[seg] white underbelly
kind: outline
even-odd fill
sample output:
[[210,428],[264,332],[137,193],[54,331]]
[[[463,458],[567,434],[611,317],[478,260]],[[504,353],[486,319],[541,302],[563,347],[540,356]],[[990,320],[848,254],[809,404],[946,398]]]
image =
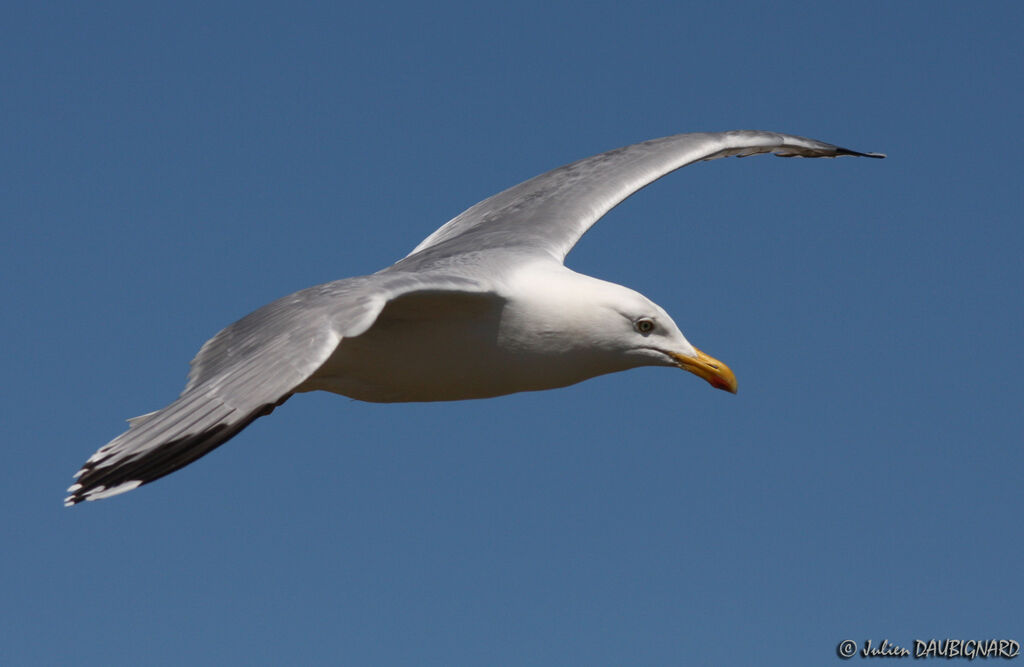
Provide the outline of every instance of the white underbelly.
[[602,373],[622,369],[613,367],[596,371],[593,361],[568,351],[533,344],[519,336],[509,337],[509,314],[502,300],[490,296],[404,297],[389,305],[370,329],[360,336],[343,340],[333,354],[297,391],[323,390],[370,402],[444,401],[492,397],[516,392],[549,389],[573,384]]
[[[508,367],[495,345],[482,345],[479,339],[473,340],[463,335],[456,338],[444,338],[437,329],[424,327],[419,330],[419,336],[393,336],[371,331],[359,337],[343,340],[333,355],[299,390],[324,390],[361,400],[376,402],[439,401],[489,397],[527,389],[511,384],[503,371]],[[470,355],[464,351],[473,349]]]

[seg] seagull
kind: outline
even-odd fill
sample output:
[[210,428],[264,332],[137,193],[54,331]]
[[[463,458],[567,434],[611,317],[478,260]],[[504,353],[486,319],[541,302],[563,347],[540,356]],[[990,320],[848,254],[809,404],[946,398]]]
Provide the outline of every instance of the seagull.
[[601,375],[648,365],[685,369],[719,389],[736,393],[737,380],[728,366],[690,344],[666,310],[632,289],[572,271],[563,264],[565,256],[596,221],[630,195],[670,172],[697,161],[769,153],[784,157],[886,157],[878,153],[862,153],[803,137],[760,131],[679,134],[626,146],[559,167],[477,203],[433,232],[400,261],[371,275],[344,279],[304,289],[266,305],[225,328],[204,344],[192,362],[187,383],[179,397],[164,408],[129,420],[129,429],[96,451],[76,473],[65,506],[121,494],[162,477],[202,457],[299,392],[322,390],[369,402],[453,401],[564,387]]

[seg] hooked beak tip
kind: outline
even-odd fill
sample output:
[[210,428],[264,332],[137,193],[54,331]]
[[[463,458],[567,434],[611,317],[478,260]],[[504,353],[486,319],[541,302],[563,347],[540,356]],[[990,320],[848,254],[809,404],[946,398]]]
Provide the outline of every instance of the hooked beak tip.
[[678,366],[700,377],[716,388],[735,394],[738,388],[737,381],[734,373],[727,365],[695,348],[697,356],[691,357],[680,355],[671,355]]

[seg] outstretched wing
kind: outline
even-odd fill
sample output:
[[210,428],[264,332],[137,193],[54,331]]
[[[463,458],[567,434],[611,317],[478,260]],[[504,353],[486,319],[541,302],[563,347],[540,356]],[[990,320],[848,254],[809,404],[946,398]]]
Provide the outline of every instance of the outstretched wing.
[[631,145],[577,161],[533,178],[478,203],[444,225],[424,240],[399,264],[422,265],[443,257],[460,254],[470,248],[474,251],[497,248],[515,248],[547,254],[561,261],[588,229],[607,212],[635,192],[670,172],[694,162],[730,156],[747,156],[760,153],[772,153],[785,157],[833,157],[847,155],[883,158],[883,154],[857,152],[807,138],[760,131],[731,131],[727,132],[681,134]]
[[351,278],[305,289],[260,308],[221,331],[201,348],[191,365],[189,381],[179,398],[163,409],[129,420],[130,429],[96,451],[76,474],[77,482],[70,487],[65,506],[123,493],[175,471],[223,444],[260,416],[266,415],[289,398],[295,389],[322,365],[344,337],[355,337],[369,329],[390,298],[422,290],[480,290],[478,285],[468,280],[452,277],[396,275]]

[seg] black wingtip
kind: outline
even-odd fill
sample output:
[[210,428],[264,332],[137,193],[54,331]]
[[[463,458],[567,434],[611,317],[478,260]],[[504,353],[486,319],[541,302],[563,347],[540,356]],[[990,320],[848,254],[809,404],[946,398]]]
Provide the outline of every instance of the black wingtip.
[[[69,489],[63,504],[69,507],[87,501],[97,500],[126,492],[165,476],[200,458],[231,439],[256,419],[269,414],[288,399],[292,394],[287,394],[276,402],[263,405],[233,423],[225,422],[217,423],[196,433],[187,433],[179,437],[160,442],[157,446],[141,448],[126,456],[108,452],[104,455],[94,454],[75,475],[76,481]],[[233,410],[221,414],[222,419],[230,414]],[[115,457],[116,461],[107,461],[111,457]]]
[[839,155],[847,155],[879,159],[883,159],[888,156],[884,153],[873,152],[867,153],[855,151],[843,148],[839,148],[836,153]]

